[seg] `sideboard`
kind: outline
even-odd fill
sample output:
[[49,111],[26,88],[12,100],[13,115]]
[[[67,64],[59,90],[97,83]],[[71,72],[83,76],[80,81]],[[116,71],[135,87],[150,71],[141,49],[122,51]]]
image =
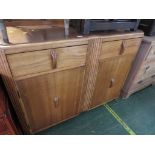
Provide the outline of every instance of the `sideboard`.
[[82,112],[87,111],[119,97],[125,81],[133,61],[138,50],[144,34],[140,31],[128,32],[105,35],[92,35],[81,37],[35,43],[11,44],[0,46],[0,57],[1,73],[11,100],[14,107],[24,130],[28,134],[32,134],[69,119],[76,116]]

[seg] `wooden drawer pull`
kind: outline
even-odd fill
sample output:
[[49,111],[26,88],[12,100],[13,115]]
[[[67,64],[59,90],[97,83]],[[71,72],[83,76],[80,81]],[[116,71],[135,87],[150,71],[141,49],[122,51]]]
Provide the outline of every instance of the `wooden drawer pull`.
[[122,55],[125,51],[126,47],[125,41],[123,41],[121,47],[120,53],[118,54]]
[[151,67],[149,66],[147,66],[146,69],[147,70]]
[[145,69],[144,74],[145,74],[150,67],[151,66],[147,66]]
[[113,77],[110,82],[109,88],[113,87],[114,83],[115,83],[115,79]]
[[152,75],[151,78],[154,78],[155,76],[155,75]]
[[58,107],[59,103],[59,97],[57,96],[55,96],[53,100],[53,101],[55,108]]
[[57,68],[57,53],[53,50],[49,53],[51,53],[52,63],[52,68],[55,69]]
[[136,83],[140,84],[144,81],[142,80],[141,80]]

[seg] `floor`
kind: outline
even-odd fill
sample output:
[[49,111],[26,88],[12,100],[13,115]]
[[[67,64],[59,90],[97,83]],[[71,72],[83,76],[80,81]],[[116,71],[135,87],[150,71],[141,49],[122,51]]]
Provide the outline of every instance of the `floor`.
[[155,86],[150,86],[132,95],[127,99],[121,99],[115,100],[105,105],[99,107],[95,109],[88,112],[85,112],[74,118],[63,123],[38,133],[38,134],[47,135],[135,135],[133,134],[140,135],[151,135],[155,134]]

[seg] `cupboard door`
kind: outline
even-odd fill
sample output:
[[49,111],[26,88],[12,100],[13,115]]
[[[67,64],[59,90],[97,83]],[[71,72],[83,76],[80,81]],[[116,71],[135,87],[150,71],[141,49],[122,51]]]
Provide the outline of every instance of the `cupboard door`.
[[119,97],[120,92],[123,86],[125,80],[129,71],[134,55],[130,54],[131,55],[128,55],[117,57],[107,59],[99,61],[99,69],[96,81],[94,95],[93,93],[93,98],[92,102],[91,107],[94,107],[103,103]]
[[25,112],[27,116],[29,123],[30,127],[32,130],[32,132],[38,130],[47,126],[51,124],[52,123],[52,119],[51,116],[53,108],[52,103],[53,105],[52,100],[55,94],[54,74],[48,74],[46,75],[38,76],[16,81],[24,108],[25,108]]
[[136,55],[129,54],[131,55],[126,55],[118,58],[117,62],[117,66],[116,64],[114,64],[115,66],[115,72],[113,72],[113,74],[110,80],[110,85],[106,95],[106,100],[108,101],[118,98],[123,87],[129,71],[131,67],[133,60],[135,56]]
[[58,72],[55,72],[54,80],[55,84],[55,88],[54,93],[52,100],[52,112],[51,114],[52,124],[57,124],[57,123],[68,119],[78,114],[79,112],[79,105],[81,94],[83,81],[84,71],[84,67],[78,67],[78,68],[67,70],[62,71]]
[[80,95],[82,87],[83,77],[84,71],[84,67],[77,67],[79,68],[71,69],[67,70],[53,73],[35,77],[33,77],[26,79],[20,80],[16,82],[25,110],[25,112],[28,118],[30,127],[32,130],[32,132],[34,132],[47,127],[51,125],[55,124],[71,117],[78,114],[78,110]]

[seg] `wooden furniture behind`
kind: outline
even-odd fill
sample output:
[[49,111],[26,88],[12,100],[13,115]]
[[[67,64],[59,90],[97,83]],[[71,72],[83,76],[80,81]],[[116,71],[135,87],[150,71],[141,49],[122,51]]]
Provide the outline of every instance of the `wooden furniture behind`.
[[33,26],[44,25],[48,25],[55,26],[64,27],[64,19],[47,19],[49,20],[45,19],[15,19],[17,20],[13,19],[7,19],[9,20],[4,20],[6,26]]
[[131,95],[131,94],[148,86],[154,83],[155,81],[155,37],[144,37],[144,38],[141,45],[140,49],[135,59],[134,63],[130,72],[128,78],[122,91],[122,92],[121,96],[125,98],[126,98]]
[[8,98],[4,90],[3,83],[2,84],[2,80],[0,77],[0,135],[13,135],[17,134],[17,130],[14,122],[11,115],[10,110],[9,103],[8,105],[9,101]]
[[12,102],[22,124],[25,133],[34,133],[59,123],[75,116],[79,114],[80,112],[88,110],[119,97],[122,88],[129,71],[131,65],[140,45],[143,34],[142,32],[129,32],[121,33],[110,35],[94,35],[80,38],[57,40],[59,41],[52,41],[36,43],[21,44],[15,45],[1,46],[0,56],[1,68],[3,79],[10,95]]
[[125,30],[136,31],[139,25],[140,20],[138,19],[74,19],[70,20],[71,27],[72,26],[78,30],[76,31],[78,31],[82,34],[90,34],[92,32],[98,31],[121,30]]

